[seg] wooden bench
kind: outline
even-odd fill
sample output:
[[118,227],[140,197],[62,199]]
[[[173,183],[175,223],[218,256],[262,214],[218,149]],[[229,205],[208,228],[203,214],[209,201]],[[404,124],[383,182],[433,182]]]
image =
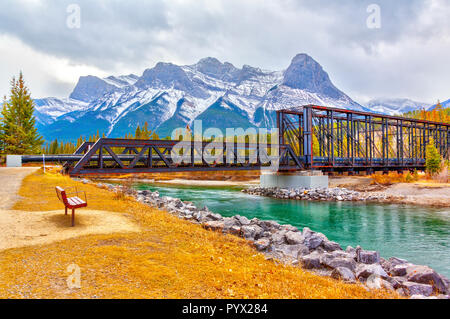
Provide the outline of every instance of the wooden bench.
[[[65,208],[65,214],[67,215],[68,211],[66,210],[71,209],[72,211],[72,228],[75,224],[75,209],[80,208],[87,207],[87,200],[86,193],[83,191],[77,191],[77,187],[71,187],[66,189],[75,189],[75,192],[69,193],[65,192],[67,191],[61,187],[57,186],[56,189],[56,193],[59,200],[64,204]],[[84,195],[84,202],[80,197],[79,199],[78,194],[80,194],[83,193]],[[75,195],[77,196],[69,197],[71,195]]]

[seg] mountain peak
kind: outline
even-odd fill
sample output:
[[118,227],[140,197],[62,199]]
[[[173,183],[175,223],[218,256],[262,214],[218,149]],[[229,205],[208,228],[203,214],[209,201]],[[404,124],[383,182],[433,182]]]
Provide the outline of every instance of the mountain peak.
[[228,81],[233,81],[239,73],[239,69],[238,69],[232,64],[228,62],[221,63],[218,59],[213,57],[202,58],[197,64],[193,65],[196,70],[204,74],[217,79]]
[[117,87],[114,85],[107,83],[105,80],[95,76],[89,75],[87,76],[81,76],[76,86],[70,96],[71,99],[74,99],[79,101],[88,102],[88,103],[98,99],[107,93],[114,91]]
[[317,93],[321,93],[329,96],[333,98],[339,98],[343,96],[343,93],[336,88],[332,83],[327,73],[323,69],[321,65],[311,57],[304,53],[296,55],[287,69],[284,74],[284,78],[282,84],[295,89],[299,89]]
[[207,98],[209,95],[204,92],[201,88],[190,79],[182,67],[179,66],[172,63],[160,62],[155,65],[154,68],[145,70],[141,78],[135,84],[138,88],[145,89],[150,87],[162,89],[171,89],[171,88],[189,93],[193,96],[201,98]]

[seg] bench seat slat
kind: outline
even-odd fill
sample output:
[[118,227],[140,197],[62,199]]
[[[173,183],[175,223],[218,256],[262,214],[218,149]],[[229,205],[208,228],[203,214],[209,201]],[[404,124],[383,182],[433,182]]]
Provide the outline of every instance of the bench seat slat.
[[86,203],[78,197],[73,197],[66,199],[68,200],[68,204],[71,206],[76,206],[85,205]]

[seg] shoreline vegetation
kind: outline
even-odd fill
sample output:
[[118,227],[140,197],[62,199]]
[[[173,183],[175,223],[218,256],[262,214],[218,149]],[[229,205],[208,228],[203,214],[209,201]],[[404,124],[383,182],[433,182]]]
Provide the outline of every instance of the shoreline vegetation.
[[[63,210],[53,193],[55,185],[76,186],[87,191],[91,209],[120,213],[140,227],[141,231],[110,234],[92,234],[46,244],[0,250],[0,297],[5,298],[295,298],[400,298],[398,294],[384,290],[369,290],[358,284],[349,284],[329,278],[319,276],[297,267],[281,264],[274,260],[269,260],[255,250],[249,242],[242,238],[206,230],[199,226],[138,202],[127,194],[117,193],[88,184],[81,183],[59,174],[40,170],[24,178],[19,194],[21,198],[12,209],[30,212],[60,210],[63,216]],[[66,282],[69,273],[67,267],[72,264],[79,266],[81,273],[81,289],[69,289]],[[83,210],[79,210],[78,217],[83,216]]]

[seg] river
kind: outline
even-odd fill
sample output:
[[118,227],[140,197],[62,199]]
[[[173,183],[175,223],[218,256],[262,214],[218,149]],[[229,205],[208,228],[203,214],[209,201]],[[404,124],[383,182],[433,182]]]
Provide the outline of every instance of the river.
[[169,196],[192,202],[199,207],[207,206],[210,210],[227,217],[237,215],[268,220],[274,220],[282,224],[290,224],[301,229],[306,226],[315,231],[323,233],[331,240],[338,242],[344,249],[349,245],[355,247],[359,245],[365,249],[379,251],[382,257],[387,258],[394,256],[406,259],[415,264],[427,265],[450,278],[450,211],[446,209],[440,209],[417,206],[393,204],[389,205],[342,202],[315,202],[275,199],[243,194],[238,187],[209,187],[175,186],[159,184],[149,184],[139,183],[135,188],[142,189],[157,190],[161,196]]

